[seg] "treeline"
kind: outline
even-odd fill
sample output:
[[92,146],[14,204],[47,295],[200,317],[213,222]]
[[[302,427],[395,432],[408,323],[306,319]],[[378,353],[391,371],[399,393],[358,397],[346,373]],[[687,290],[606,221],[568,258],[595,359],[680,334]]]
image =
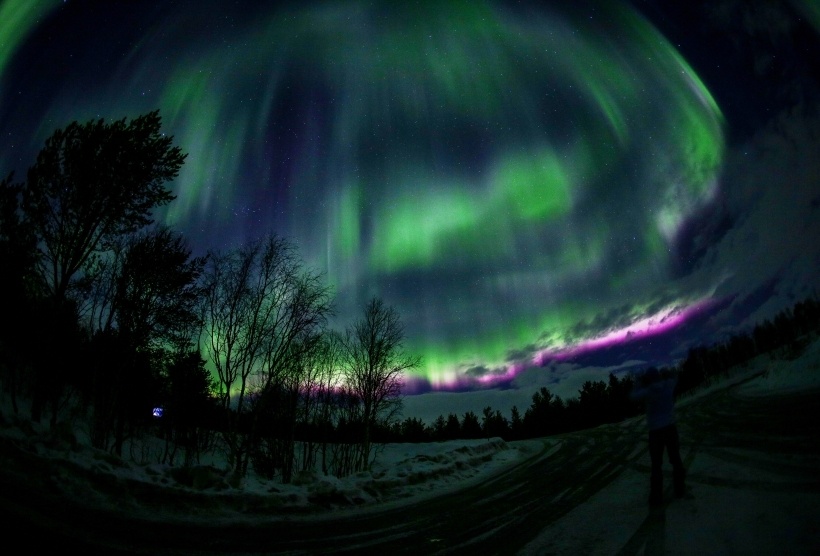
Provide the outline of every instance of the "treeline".
[[11,174],[0,182],[0,283],[6,299],[0,333],[0,380],[18,415],[22,400],[29,404],[31,421],[49,420],[52,429],[62,423],[85,423],[93,446],[121,455],[127,442],[160,434],[166,446],[157,459],[169,463],[194,464],[205,450],[225,449],[236,476],[244,476],[250,466],[262,474],[289,482],[295,470],[316,468],[340,476],[366,469],[372,462],[374,429],[390,426],[401,414],[401,376],[420,362],[403,349],[403,329],[397,312],[375,297],[367,303],[358,319],[341,332],[328,328],[332,296],[319,275],[306,268],[291,242],[272,234],[227,251],[194,257],[183,236],[153,222],[153,211],[175,200],[165,185],[177,176],[186,156],[162,130],[158,111],[129,120],[74,122],[50,135],[21,184]]
[[[565,400],[543,387],[533,394],[531,403],[522,414],[518,407],[513,406],[509,418],[491,407],[485,407],[480,415],[468,411],[460,417],[453,413],[439,416],[432,424],[424,423],[421,419],[409,417],[387,429],[380,430],[379,438],[388,441],[423,442],[447,440],[500,437],[506,440],[533,438],[573,431],[619,421],[643,413],[643,404],[630,401],[629,394],[632,388],[632,378],[628,375],[620,378],[611,373],[606,381],[586,381],[576,396]],[[728,370],[759,355],[781,349],[786,357],[798,354],[820,327],[820,302],[815,298],[808,298],[780,312],[774,318],[758,324],[750,332],[736,334],[727,340],[708,347],[697,347],[690,350],[686,358],[674,366],[660,370],[678,372],[677,397],[682,395],[726,374]]]

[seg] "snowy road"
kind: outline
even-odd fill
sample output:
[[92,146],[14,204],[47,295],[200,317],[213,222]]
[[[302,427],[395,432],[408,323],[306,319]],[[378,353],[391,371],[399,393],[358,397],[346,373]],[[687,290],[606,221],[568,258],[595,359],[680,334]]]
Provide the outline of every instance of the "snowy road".
[[162,554],[532,554],[605,554],[766,553],[770,550],[809,555],[820,547],[820,529],[816,524],[816,509],[820,507],[820,440],[819,392],[770,396],[743,396],[742,383],[679,405],[678,414],[684,460],[688,469],[689,497],[670,501],[664,510],[649,513],[646,503],[649,463],[642,418],[546,439],[540,453],[468,489],[413,503],[400,503],[371,509],[292,517],[271,517],[235,523],[196,522],[176,523],[128,519],[113,514],[66,506],[66,502],[29,486],[4,480],[1,497],[4,523],[12,530],[33,532],[27,539],[31,549],[56,542],[61,548],[77,547],[87,552]]

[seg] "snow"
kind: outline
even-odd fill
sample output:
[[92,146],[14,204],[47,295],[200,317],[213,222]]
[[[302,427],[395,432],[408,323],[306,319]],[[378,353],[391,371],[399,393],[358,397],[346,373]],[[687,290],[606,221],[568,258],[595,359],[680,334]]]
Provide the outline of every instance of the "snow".
[[[224,453],[210,452],[203,455],[198,464],[189,469],[156,462],[163,448],[155,439],[133,442],[124,446],[122,458],[92,447],[86,431],[80,426],[70,432],[63,430],[51,431],[48,425],[31,423],[26,418],[28,411],[23,409],[20,417],[13,415],[7,395],[2,406],[2,419],[0,423],[0,442],[17,450],[36,454],[52,464],[51,472],[59,481],[59,489],[65,493],[81,493],[87,499],[119,509],[130,506],[136,513],[142,510],[135,501],[122,500],[121,491],[135,493],[157,487],[173,488],[175,496],[187,491],[213,494],[213,503],[200,508],[201,516],[212,518],[246,517],[251,506],[265,513],[286,510],[299,512],[318,509],[351,508],[419,499],[427,495],[438,495],[489,476],[529,455],[543,444],[538,440],[509,443],[499,438],[422,443],[400,443],[374,446],[375,459],[371,469],[342,478],[324,475],[318,471],[296,472],[291,483],[285,484],[277,477],[270,481],[251,472],[237,483],[231,478]],[[116,491],[116,497],[111,496],[110,480],[128,486]],[[110,479],[102,483],[92,479],[102,475]],[[156,518],[159,509],[150,507],[147,511]],[[178,518],[177,512],[172,512],[168,518]]]
[[741,387],[743,394],[764,396],[779,393],[784,394],[804,391],[815,388],[820,388],[820,341],[815,341],[808,346],[800,356],[792,360],[784,359],[774,360],[768,363],[762,377],[758,380],[746,384]]
[[[0,442],[4,449],[39,454],[60,492],[121,509],[130,508],[135,512],[168,512],[168,518],[180,519],[180,514],[166,504],[147,507],[136,502],[138,489],[172,489],[178,498],[187,492],[212,499],[211,505],[198,502],[196,513],[186,506],[186,519],[232,520],[313,511],[374,511],[465,488],[521,461],[543,447],[543,440],[505,442],[499,438],[380,446],[371,470],[343,478],[327,477],[318,472],[298,473],[291,484],[261,479],[252,473],[240,483],[231,482],[224,460],[212,454],[189,473],[175,467],[148,462],[135,463],[92,448],[82,431],[53,431],[13,415],[5,402],[0,423]],[[820,504],[820,490],[815,480],[804,490],[782,470],[783,459],[730,446],[705,449],[682,451],[696,496],[671,502],[660,517],[648,511],[643,495],[647,487],[649,461],[645,452],[608,485],[546,528],[518,554],[658,554],[813,553],[820,548],[820,537],[814,516]],[[735,395],[756,399],[774,394],[790,394],[820,387],[820,341],[813,342],[795,360],[758,359],[678,402],[680,411],[704,396],[736,385]],[[134,444],[128,450],[151,460],[153,447]],[[609,427],[633,426],[640,417]],[[112,481],[129,487],[111,489]],[[135,497],[123,500],[124,492]]]
[[[572,511],[530,543],[519,555],[622,554],[820,554],[820,528],[815,521],[820,502],[817,480],[810,480],[804,489],[799,479],[789,476],[789,464],[799,463],[775,454],[768,460],[747,450],[731,447],[718,450],[701,450],[689,462],[683,445],[682,452],[690,486],[693,482],[696,495],[670,503],[661,514],[652,514],[635,504],[635,492],[646,492],[648,455],[642,469],[629,468],[609,486]],[[790,360],[761,356],[720,380],[705,386],[676,404],[678,411],[712,393],[737,385],[736,394],[753,398],[805,392],[820,388],[820,340],[814,340],[798,358]],[[807,454],[800,463],[804,465],[820,464],[817,454]],[[596,524],[591,534],[590,523]]]

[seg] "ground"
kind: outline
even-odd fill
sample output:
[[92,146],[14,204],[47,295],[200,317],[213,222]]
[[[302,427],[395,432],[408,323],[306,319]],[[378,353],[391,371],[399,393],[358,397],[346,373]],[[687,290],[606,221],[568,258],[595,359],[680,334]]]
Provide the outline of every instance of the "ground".
[[644,419],[640,417],[575,433],[519,442],[494,439],[457,444],[399,445],[386,448],[380,468],[345,481],[317,479],[293,490],[268,486],[266,490],[181,486],[170,480],[166,470],[144,465],[142,471],[153,470],[152,481],[129,479],[116,470],[134,471],[127,464],[100,453],[92,466],[70,457],[80,449],[59,443],[59,436],[42,436],[4,422],[0,500],[3,521],[14,531],[34,531],[27,539],[31,549],[56,543],[94,553],[120,554],[387,554],[704,554],[772,553],[813,554],[820,550],[820,529],[816,525],[816,510],[820,505],[820,417],[816,409],[820,400],[820,344],[816,342],[794,359],[760,358],[679,402],[676,409],[689,490],[683,499],[674,499],[668,489],[665,507],[650,511],[647,503],[649,463]]

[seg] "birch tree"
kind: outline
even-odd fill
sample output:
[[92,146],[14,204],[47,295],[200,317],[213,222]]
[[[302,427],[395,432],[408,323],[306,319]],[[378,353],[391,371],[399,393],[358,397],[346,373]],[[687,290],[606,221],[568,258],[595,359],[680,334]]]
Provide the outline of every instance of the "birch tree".
[[372,442],[372,433],[377,424],[389,425],[399,418],[401,407],[401,387],[404,373],[419,366],[420,359],[407,353],[404,348],[404,330],[398,313],[394,308],[386,306],[381,299],[373,298],[367,304],[361,317],[348,328],[345,341],[346,371],[346,383],[361,407],[361,447],[357,469],[362,470],[369,466]]

